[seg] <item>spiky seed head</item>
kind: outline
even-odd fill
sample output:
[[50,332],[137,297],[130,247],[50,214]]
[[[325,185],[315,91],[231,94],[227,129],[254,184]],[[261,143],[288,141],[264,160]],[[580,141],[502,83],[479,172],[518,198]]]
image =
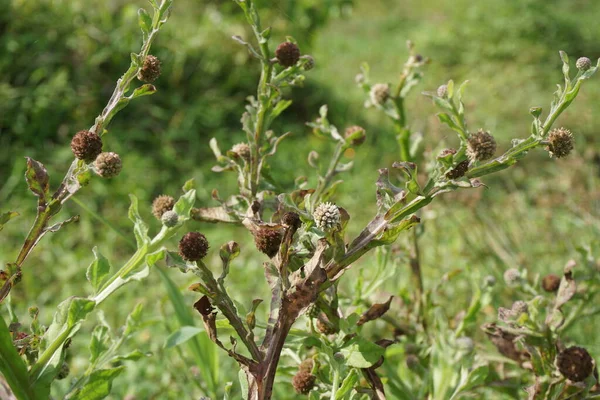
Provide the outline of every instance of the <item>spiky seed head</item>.
[[567,129],[561,127],[554,129],[549,133],[548,138],[548,144],[546,150],[550,152],[550,155],[555,157],[560,158],[564,157],[570,154],[574,147],[574,141],[573,134]]
[[547,292],[553,292],[557,291],[560,285],[561,279],[560,277],[554,274],[550,274],[545,276],[542,280],[542,288]]
[[446,173],[446,177],[450,179],[458,179],[464,176],[468,170],[469,168],[469,160],[465,160],[457,164],[453,169]]
[[95,170],[101,177],[106,178],[110,178],[115,177],[121,172],[122,168],[122,163],[121,159],[117,153],[111,152],[103,152],[98,155],[94,163]]
[[390,88],[388,84],[382,83],[377,84],[373,85],[370,92],[370,96],[371,102],[377,105],[383,105],[390,97]]
[[300,227],[302,223],[299,214],[295,212],[291,211],[285,213],[282,217],[281,222],[282,222],[287,225],[293,230],[295,231],[300,228]]
[[519,270],[515,268],[512,268],[505,271],[503,276],[504,278],[505,283],[510,287],[512,287],[516,286],[520,283],[522,278]]
[[511,310],[514,316],[518,317],[522,314],[527,313],[528,309],[528,306],[526,302],[520,300],[514,302],[511,308]]
[[311,374],[310,372],[303,371],[299,371],[292,379],[292,384],[295,390],[299,394],[308,394],[312,390],[315,385],[316,380],[316,376]]
[[484,161],[489,159],[493,157],[497,147],[496,142],[494,138],[490,133],[480,129],[477,133],[471,134],[467,140],[467,153],[468,157],[472,160],[480,161]]
[[446,98],[448,92],[448,88],[445,84],[438,87],[437,92],[438,97],[445,98]]
[[305,60],[303,65],[303,69],[306,71],[312,70],[313,69],[315,65],[315,61],[313,57],[309,55],[305,55],[301,57],[301,58]]
[[99,135],[94,132],[83,130],[76,133],[72,139],[71,146],[72,151],[76,158],[84,161],[87,163],[93,162],[102,151],[102,141]]
[[160,220],[165,212],[172,210],[175,204],[175,200],[173,197],[166,195],[158,195],[154,200],[152,204],[152,212],[155,217]]
[[366,137],[366,133],[365,129],[357,125],[352,125],[354,126],[347,127],[345,131],[345,138],[351,138],[351,145],[358,146],[365,142]]
[[170,210],[172,211],[168,211],[164,212],[161,218],[161,221],[163,225],[169,228],[177,225],[179,219],[178,214],[174,211]]
[[592,62],[589,58],[585,57],[580,57],[576,62],[576,68],[582,71],[586,71],[592,67]]
[[586,349],[581,347],[573,346],[566,349],[559,354],[557,358],[557,365],[561,374],[573,382],[580,382],[586,379],[593,372],[594,366],[594,361]]
[[231,150],[234,154],[244,159],[247,163],[250,159],[251,155],[251,151],[250,146],[246,143],[238,143],[233,146]]
[[314,364],[314,360],[311,358],[309,358],[302,361],[298,368],[299,371],[302,371],[310,373],[312,371]]
[[152,55],[147,55],[141,68],[137,76],[140,81],[147,82],[152,82],[156,80],[160,75],[161,69],[161,65],[160,60],[156,57]]
[[209,243],[206,237],[202,233],[196,232],[189,232],[180,240],[178,248],[179,248],[179,255],[184,259],[190,261],[196,261],[200,260],[206,256],[208,252],[209,247]]
[[299,61],[300,57],[300,51],[298,47],[295,43],[289,42],[284,42],[279,44],[275,52],[275,56],[280,65],[287,68],[295,65]]
[[265,254],[270,258],[273,258],[278,252],[281,244],[282,238],[282,232],[278,229],[263,228],[259,228],[254,234],[255,244],[258,250]]
[[324,231],[329,231],[336,227],[340,223],[341,217],[340,211],[338,207],[334,204],[327,202],[325,203],[321,203],[316,209],[313,214],[314,219],[316,224],[318,228]]

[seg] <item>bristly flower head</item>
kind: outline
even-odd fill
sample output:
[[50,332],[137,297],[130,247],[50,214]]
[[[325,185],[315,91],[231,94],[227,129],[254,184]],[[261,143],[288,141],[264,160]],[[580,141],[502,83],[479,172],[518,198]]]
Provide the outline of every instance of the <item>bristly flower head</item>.
[[586,379],[593,372],[594,366],[594,362],[587,350],[581,347],[573,346],[566,349],[559,354],[557,358],[557,366],[562,375],[574,382],[580,382]]
[[209,246],[208,240],[202,233],[196,232],[189,232],[181,239],[178,246],[179,250],[179,255],[184,259],[190,261],[196,261],[200,260],[206,256],[208,252]]
[[163,225],[169,228],[177,225],[179,219],[178,214],[174,211],[168,211],[164,212],[161,218],[161,221]]
[[152,213],[157,219],[161,219],[164,213],[172,210],[175,204],[175,200],[173,197],[166,195],[158,195],[154,200],[152,204]]
[[255,244],[258,250],[265,254],[272,259],[278,252],[283,237],[282,232],[278,229],[263,228],[258,229],[254,233]]
[[97,156],[94,164],[96,171],[101,177],[106,178],[110,178],[115,177],[119,174],[122,169],[122,162],[118,154],[111,152],[103,152]]
[[99,135],[94,132],[83,130],[75,134],[71,142],[71,149],[76,158],[84,161],[87,163],[93,162],[102,151],[102,141]]
[[506,284],[510,287],[512,287],[516,286],[520,283],[522,278],[519,270],[515,268],[507,269],[504,273],[504,280]]
[[161,65],[160,60],[156,57],[152,55],[148,55],[145,59],[142,67],[137,75],[138,79],[144,82],[152,82],[156,80],[160,75],[161,69]]
[[448,88],[445,84],[438,87],[437,92],[438,97],[444,98],[446,97],[448,92]]
[[358,146],[365,142],[366,137],[366,134],[365,129],[359,126],[355,125],[347,128],[346,127],[345,134],[345,138],[351,138],[351,144],[355,146]]
[[287,225],[293,230],[295,231],[300,228],[302,222],[298,213],[292,211],[288,212],[287,212],[282,216],[281,221],[282,222]]
[[313,388],[315,386],[316,376],[311,374],[310,372],[304,371],[300,371],[292,378],[292,384],[295,390],[299,394],[308,394]]
[[275,56],[280,65],[287,68],[295,65],[299,61],[300,57],[300,51],[298,47],[295,43],[289,42],[282,42],[277,48],[275,52]]
[[589,58],[585,57],[580,57],[576,62],[576,68],[582,71],[586,71],[592,67],[592,62]]
[[370,96],[371,102],[377,105],[383,105],[390,97],[390,88],[388,84],[382,83],[377,84],[373,85],[370,92]]
[[477,133],[471,134],[467,140],[467,153],[468,157],[472,160],[483,161],[487,160],[493,157],[496,150],[496,142],[493,136],[488,132],[484,131],[480,129]]
[[231,152],[240,157],[244,160],[248,162],[250,160],[251,152],[250,146],[246,143],[240,143],[236,144],[231,148]]
[[557,291],[560,285],[561,279],[558,275],[550,274],[545,276],[542,280],[542,288],[547,292],[553,292]]
[[340,211],[338,207],[334,204],[327,202],[325,203],[321,203],[316,209],[313,214],[314,219],[316,224],[318,228],[324,231],[329,231],[336,227],[340,223],[341,217]]
[[561,128],[554,129],[549,133],[548,138],[548,144],[546,150],[550,152],[551,156],[556,156],[554,157],[560,158],[564,157],[570,154],[574,147],[574,139],[572,133],[567,129],[561,127]]

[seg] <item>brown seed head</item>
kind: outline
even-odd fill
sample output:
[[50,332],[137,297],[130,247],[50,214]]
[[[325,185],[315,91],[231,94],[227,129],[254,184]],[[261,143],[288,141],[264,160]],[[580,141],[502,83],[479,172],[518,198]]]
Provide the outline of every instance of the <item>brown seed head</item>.
[[446,173],[446,177],[450,179],[457,179],[462,177],[465,175],[469,168],[469,162],[468,160],[464,160],[458,164],[453,169]]
[[487,160],[493,157],[496,150],[496,142],[493,136],[488,132],[481,130],[479,130],[476,134],[471,134],[467,140],[467,153],[468,157],[472,160],[483,161]]
[[305,371],[300,371],[292,378],[292,383],[295,390],[298,394],[308,394],[312,390],[315,385],[316,380],[316,376],[311,374]]
[[102,151],[102,141],[99,135],[94,132],[83,130],[75,134],[71,142],[71,148],[73,153],[77,159],[83,160],[87,163],[93,162]]
[[359,126],[355,125],[347,128],[346,127],[345,134],[345,138],[352,138],[351,140],[351,144],[355,146],[358,146],[365,142],[366,136],[366,134],[365,129]]
[[142,67],[137,75],[138,79],[144,82],[152,82],[156,80],[159,76],[161,71],[161,65],[160,60],[156,57],[152,55],[148,55],[145,59]]
[[168,211],[172,210],[175,204],[175,200],[173,197],[166,195],[158,195],[154,200],[152,204],[152,212],[155,217],[160,220],[163,214]]
[[196,261],[200,260],[206,256],[209,248],[209,244],[206,238],[202,233],[196,232],[189,232],[180,240],[179,245],[179,253],[182,258],[189,261]]
[[115,177],[121,172],[122,168],[122,162],[118,154],[111,152],[103,152],[97,156],[94,164],[96,171],[101,177],[106,178],[110,178]]
[[548,136],[548,145],[545,149],[550,152],[550,155],[555,157],[560,158],[564,157],[570,154],[574,147],[574,139],[572,133],[568,129],[562,128],[558,128],[551,131]]
[[314,360],[310,358],[302,361],[298,368],[299,371],[302,371],[310,373],[312,371],[314,364]]
[[282,234],[280,230],[277,229],[261,228],[254,233],[255,244],[258,250],[272,258],[278,253],[279,249],[282,239]]
[[379,83],[372,86],[370,93],[371,102],[377,105],[383,105],[390,97],[390,88],[388,84]]
[[234,154],[240,157],[247,162],[250,160],[251,154],[251,150],[248,144],[246,143],[238,143],[233,146],[231,150]]
[[295,231],[300,228],[300,227],[302,223],[300,219],[300,217],[298,213],[291,211],[290,212],[286,212],[282,217],[281,222],[282,222],[287,225],[293,230]]
[[559,354],[557,358],[557,365],[562,375],[574,382],[579,382],[584,380],[593,372],[594,366],[594,362],[587,350],[581,347],[573,346],[566,349]]
[[553,274],[549,274],[544,277],[542,281],[542,288],[547,292],[553,292],[557,291],[560,285],[561,278],[558,276]]
[[280,65],[284,67],[290,67],[294,65],[299,61],[300,57],[300,51],[298,47],[295,43],[289,42],[282,42],[277,48],[275,52],[275,56]]

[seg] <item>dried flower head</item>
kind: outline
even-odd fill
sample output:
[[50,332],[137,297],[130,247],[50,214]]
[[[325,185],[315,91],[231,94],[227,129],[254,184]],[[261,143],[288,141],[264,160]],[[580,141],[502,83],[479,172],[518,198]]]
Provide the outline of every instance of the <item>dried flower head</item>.
[[521,281],[521,274],[519,270],[514,268],[512,268],[505,271],[503,276],[505,282],[509,287],[513,287],[518,285]]
[[302,361],[298,368],[299,371],[302,371],[310,373],[312,370],[314,366],[314,360],[311,358],[309,358]]
[[371,102],[377,105],[383,105],[390,97],[390,88],[388,84],[382,83],[377,84],[373,85],[370,92],[370,96]]
[[446,177],[450,179],[457,179],[462,177],[465,175],[469,168],[469,162],[468,160],[464,160],[458,164],[453,169],[446,173]]
[[594,362],[587,350],[581,347],[573,346],[566,349],[559,354],[557,358],[557,365],[559,370],[562,375],[574,382],[579,382],[584,380],[593,372],[594,366]]
[[281,218],[281,222],[287,225],[293,230],[295,231],[300,228],[300,227],[302,223],[299,214],[295,212],[291,211],[290,212],[286,212]]
[[340,211],[338,207],[334,204],[327,202],[325,203],[321,203],[316,209],[313,214],[314,219],[317,227],[325,231],[330,231],[340,223],[341,217]]
[[152,82],[156,80],[159,76],[161,71],[161,65],[160,60],[156,57],[152,55],[147,55],[141,68],[137,75],[138,79],[144,82]]
[[161,218],[161,221],[164,226],[169,227],[173,227],[177,225],[179,219],[178,214],[174,211],[167,211],[165,212],[164,212]]
[[76,158],[84,161],[87,163],[93,162],[102,151],[102,141],[99,135],[94,132],[83,130],[75,134],[71,142],[71,149]]
[[352,145],[357,146],[361,145],[365,141],[366,137],[366,133],[364,128],[363,128],[359,126],[356,125],[346,128],[345,133],[345,138],[350,139]]
[[582,71],[586,71],[592,67],[592,62],[589,58],[585,57],[580,57],[576,62],[576,68]]
[[279,44],[275,52],[275,56],[280,65],[284,67],[290,67],[295,65],[299,61],[300,57],[300,51],[298,47],[295,43],[289,42],[284,42]]
[[250,146],[246,143],[239,143],[237,144],[236,144],[232,147],[231,152],[248,162],[250,159],[251,153]]
[[446,97],[448,92],[448,88],[445,84],[438,87],[437,92],[438,97],[444,98]]
[[99,175],[104,178],[110,178],[115,177],[121,172],[122,168],[122,162],[118,154],[111,152],[104,152],[98,155],[94,163],[95,169],[98,174]]
[[472,160],[483,161],[487,160],[493,157],[496,150],[496,142],[493,136],[488,132],[484,131],[480,129],[477,133],[471,134],[467,140],[467,153],[468,157]]
[[158,195],[154,200],[152,204],[152,212],[155,217],[160,220],[164,213],[172,210],[175,204],[175,200],[173,197],[166,195]]
[[560,285],[561,279],[558,275],[550,274],[545,276],[542,280],[542,288],[547,292],[553,292],[557,291]]
[[278,229],[260,228],[254,232],[254,238],[257,249],[271,258],[272,258],[278,253],[281,242],[283,237],[282,232]]
[[546,150],[550,152],[551,156],[556,156],[554,157],[561,158],[567,156],[573,150],[574,146],[574,139],[572,133],[567,129],[561,127],[552,130],[549,134],[547,139],[548,143]]
[[184,259],[190,261],[196,261],[200,260],[206,256],[209,248],[209,244],[207,238],[202,233],[196,232],[189,232],[180,240],[178,248],[179,248],[179,255]]
[[316,380],[316,376],[311,374],[312,373],[304,371],[300,371],[292,378],[292,384],[295,390],[299,394],[308,394],[312,390],[315,385]]
[[528,306],[526,302],[524,301],[519,300],[514,302],[511,308],[512,314],[516,317],[520,316],[520,315],[528,312]]

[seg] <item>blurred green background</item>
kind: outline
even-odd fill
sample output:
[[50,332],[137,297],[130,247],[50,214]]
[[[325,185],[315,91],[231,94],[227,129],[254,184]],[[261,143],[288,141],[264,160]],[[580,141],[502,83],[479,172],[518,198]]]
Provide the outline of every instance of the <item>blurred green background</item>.
[[[286,94],[295,103],[273,127],[278,133],[292,131],[272,161],[273,174],[282,185],[292,188],[296,176],[312,174],[305,159],[312,148],[324,157],[332,151],[330,144],[312,135],[304,123],[317,117],[319,105],[329,104],[330,120],[341,129],[354,123],[366,126],[369,142],[356,150],[354,169],[348,174],[336,200],[352,215],[350,233],[357,233],[375,213],[375,183],[378,168],[389,167],[399,154],[392,127],[383,114],[363,108],[364,94],[353,82],[362,61],[370,64],[372,81],[394,82],[407,55],[406,40],[411,38],[419,52],[433,60],[407,106],[412,128],[424,133],[426,150],[438,149],[441,142],[456,146],[455,135],[438,122],[433,104],[418,92],[433,90],[449,79],[470,81],[465,98],[470,129],[485,128],[494,133],[502,150],[508,148],[511,139],[528,135],[530,106],[548,107],[556,84],[562,80],[558,50],[565,50],[573,60],[581,56],[598,59],[600,1],[591,0],[449,1],[433,0],[261,0],[263,24],[273,26],[274,44],[288,35],[297,38],[302,52],[316,58],[316,68],[308,73],[305,85]],[[55,305],[70,295],[85,295],[85,272],[96,245],[117,267],[132,251],[117,233],[131,231],[126,216],[130,192],[139,197],[143,216],[157,229],[150,212],[150,201],[159,194],[179,195],[183,182],[194,177],[198,190],[197,204],[214,205],[209,194],[216,188],[223,197],[235,192],[235,176],[210,172],[214,159],[207,142],[216,136],[223,150],[245,138],[239,121],[248,95],[254,94],[260,67],[231,36],[251,37],[234,1],[175,0],[173,13],[151,51],[162,60],[163,70],[156,95],[136,100],[113,120],[104,148],[120,153],[125,163],[122,175],[110,181],[96,179],[76,196],[84,208],[72,201],[62,215],[81,214],[81,221],[45,238],[25,264],[23,282],[13,291],[12,302],[17,313],[24,316],[31,304],[41,307],[41,321],[49,324]],[[0,27],[0,211],[16,210],[22,215],[5,227],[0,236],[0,263],[12,262],[34,216],[35,202],[23,180],[26,155],[45,163],[54,185],[60,182],[72,157],[68,142],[76,131],[90,127],[140,43],[136,9],[148,6],[145,1],[1,0]],[[600,153],[598,146],[600,83],[595,76],[557,124],[570,128],[576,135],[576,153],[565,160],[550,159],[545,151],[536,151],[511,170],[483,180],[490,187],[447,196],[425,209],[422,254],[427,288],[436,285],[445,273],[457,268],[464,271],[445,292],[453,300],[446,309],[450,316],[469,305],[471,284],[491,274],[501,283],[503,271],[511,267],[526,268],[531,275],[560,271],[567,260],[578,257],[577,249],[597,240],[600,227]],[[138,301],[144,303],[147,328],[126,346],[154,353],[151,358],[128,364],[127,372],[115,382],[114,399],[133,393],[138,398],[178,398],[181,393],[196,393],[193,362],[185,350],[163,349],[164,339],[179,326],[160,276],[153,273],[144,283],[131,285],[104,305],[107,320],[117,328]],[[204,231],[215,248],[231,239],[242,244],[242,254],[230,276],[232,296],[248,305],[259,293],[267,299],[261,264],[266,259],[253,248],[251,236],[243,229],[191,223],[189,228]],[[600,354],[597,320],[587,320],[569,334],[599,358]],[[397,273],[383,289],[381,296],[409,292],[408,266],[402,256],[397,260]],[[71,349],[73,377],[86,367],[86,335],[81,333]],[[191,309],[195,296],[184,289],[195,279],[169,270]],[[231,362],[221,353],[220,382],[238,381]],[[516,295],[501,285],[496,290],[495,306],[510,306]],[[279,380],[280,398],[289,398],[290,376],[284,368]],[[370,275],[368,257],[351,271],[349,276]],[[494,319],[494,309],[481,311],[481,323]],[[54,388],[57,398],[67,385],[68,379]],[[83,330],[88,333],[95,323],[92,316]],[[218,266],[218,254],[211,254],[213,265]]]

